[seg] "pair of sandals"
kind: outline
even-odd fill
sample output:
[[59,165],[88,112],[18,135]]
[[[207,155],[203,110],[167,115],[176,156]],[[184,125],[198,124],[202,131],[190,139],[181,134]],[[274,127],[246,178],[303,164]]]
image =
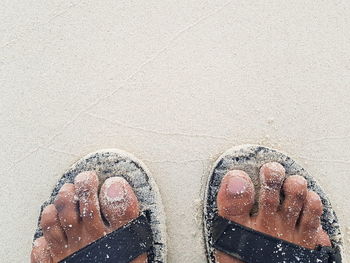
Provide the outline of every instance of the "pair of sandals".
[[[289,157],[282,153],[272,149],[260,146],[245,145],[233,148],[224,153],[215,163],[208,179],[204,200],[204,213],[203,220],[208,262],[217,263],[214,254],[214,250],[219,250],[244,262],[255,263],[342,263],[341,254],[342,241],[338,221],[329,201],[314,179],[300,166]],[[325,209],[321,219],[322,226],[331,239],[332,247],[320,247],[311,250],[251,229],[219,216],[217,212],[216,198],[222,178],[231,170],[243,170],[250,176],[253,182],[257,182],[259,168],[266,162],[278,162],[285,168],[287,176],[297,174],[303,176],[308,182],[309,187],[320,196]],[[64,174],[55,187],[48,201],[42,205],[41,212],[48,205],[53,203],[61,187],[66,183],[73,183],[76,176],[83,171],[96,171],[102,184],[107,178],[116,176],[123,177],[132,187],[137,197],[142,209],[140,216],[121,228],[114,231],[97,240],[64,259],[61,263],[128,263],[142,254],[147,253],[149,262],[162,263],[167,261],[166,256],[167,251],[165,227],[165,217],[158,188],[145,165],[130,154],[119,150],[111,149],[96,152],[88,155],[77,162]],[[43,236],[40,226],[40,216],[34,239]]]

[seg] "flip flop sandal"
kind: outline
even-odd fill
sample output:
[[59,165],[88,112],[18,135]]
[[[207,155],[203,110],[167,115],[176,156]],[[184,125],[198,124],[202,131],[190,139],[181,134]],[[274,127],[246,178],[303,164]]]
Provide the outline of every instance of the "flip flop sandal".
[[[342,242],[340,229],[336,215],[328,199],[323,191],[317,183],[306,171],[287,155],[272,149],[260,146],[248,145],[244,145],[232,148],[219,157],[214,166],[209,177],[205,194],[204,215],[204,231],[208,260],[211,263],[215,263],[214,250],[216,249],[247,263],[341,263]],[[322,227],[328,234],[331,240],[332,247],[319,247],[313,250],[307,249],[283,240],[256,231],[221,217],[217,213],[216,197],[222,179],[228,171],[237,169],[245,171],[251,178],[256,188],[259,189],[259,170],[262,165],[268,162],[277,162],[283,165],[286,171],[286,176],[295,175],[301,175],[307,180],[309,188],[316,192],[320,197],[324,206],[324,210],[321,220]],[[257,211],[257,198],[252,213]]]
[[53,203],[61,187],[66,183],[73,183],[76,176],[83,171],[96,171],[99,177],[100,187],[107,178],[115,176],[123,177],[132,187],[138,199],[142,211],[140,216],[121,228],[97,240],[61,261],[63,263],[116,263],[127,263],[144,253],[148,251],[148,262],[161,263],[165,263],[167,250],[166,239],[165,216],[158,188],[153,179],[150,173],[143,163],[130,154],[120,150],[114,149],[108,149],[92,153],[84,157],[74,164],[60,179],[53,190],[49,200],[42,205],[34,240],[43,235],[40,226],[41,215],[44,208],[48,205]]

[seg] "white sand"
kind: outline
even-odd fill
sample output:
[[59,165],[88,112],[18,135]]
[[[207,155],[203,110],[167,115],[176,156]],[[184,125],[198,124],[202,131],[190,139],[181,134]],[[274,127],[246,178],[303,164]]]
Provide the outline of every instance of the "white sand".
[[33,1],[4,1],[0,10],[0,128],[1,156],[0,169],[1,245],[0,258],[5,262],[27,262],[40,205],[48,196],[57,179],[79,157],[101,148],[120,148],[131,152],[144,161],[151,171],[160,188],[167,214],[169,241],[169,262],[205,262],[201,224],[197,221],[203,181],[215,157],[233,145],[247,143],[262,144],[274,147],[288,153],[314,175],[329,196],[340,219],[345,237],[346,253],[350,257],[350,203],[348,199],[350,180],[350,41],[350,1],[294,1],[290,3],[279,1],[261,1],[261,5],[248,1],[82,1]]

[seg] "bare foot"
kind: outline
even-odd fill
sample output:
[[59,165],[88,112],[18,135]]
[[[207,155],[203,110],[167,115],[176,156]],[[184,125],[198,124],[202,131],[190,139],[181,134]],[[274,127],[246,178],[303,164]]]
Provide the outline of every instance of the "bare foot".
[[[282,165],[276,162],[267,163],[261,167],[260,172],[261,187],[259,199],[259,213],[255,216],[251,216],[250,214],[254,201],[255,192],[253,183],[248,175],[244,171],[238,170],[229,171],[222,180],[217,197],[218,212],[220,216],[250,228],[293,243],[309,249],[314,249],[317,245],[326,246],[331,246],[330,238],[322,228],[320,221],[320,217],[323,212],[323,207],[319,196],[314,192],[307,189],[307,181],[302,177],[297,175],[291,176],[285,179],[285,171]],[[232,263],[243,262],[217,250],[215,254],[217,263]],[[286,199],[280,205],[280,192],[283,191]]]
[[[31,263],[56,263],[101,237],[121,227],[140,215],[139,204],[136,195],[126,180],[120,177],[113,177],[106,179],[98,196],[98,187],[99,183],[97,173],[90,171],[78,174],[75,179],[74,184],[64,184],[60,190],[54,203],[46,207],[42,213],[41,224],[43,232],[43,236],[35,241],[32,249],[31,258]],[[147,260],[147,254],[143,254],[131,262],[133,263],[145,263]],[[101,212],[109,224],[105,224],[101,216]]]

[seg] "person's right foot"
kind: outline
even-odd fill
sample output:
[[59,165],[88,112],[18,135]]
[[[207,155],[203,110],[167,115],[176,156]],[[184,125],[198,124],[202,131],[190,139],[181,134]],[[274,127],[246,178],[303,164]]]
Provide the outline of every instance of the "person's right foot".
[[[98,196],[98,188],[99,182],[97,174],[92,171],[80,173],[75,179],[74,185],[67,183],[63,185],[58,194],[54,204],[49,205],[43,210],[41,220],[41,225],[43,232],[43,237],[37,239],[34,243],[31,255],[31,263],[56,263],[96,240],[128,223],[130,221],[138,217],[140,212],[137,198],[131,187],[126,180],[120,177],[113,177],[109,178],[104,182]],[[147,260],[147,254],[142,254],[131,263],[145,263]],[[108,222],[107,226],[102,218],[101,212]]]
[[[244,171],[238,170],[234,170],[227,173],[222,180],[217,197],[217,202],[218,212],[220,216],[250,228],[293,243],[306,248],[313,249],[318,245],[325,246],[331,246],[330,240],[327,234],[322,228],[320,218],[323,212],[323,207],[319,196],[314,192],[307,189],[307,181],[302,177],[297,175],[291,176],[285,179],[285,171],[282,165],[273,161],[272,163],[267,163],[261,167],[260,172],[261,188],[259,198],[259,211],[257,215],[251,217],[250,213],[253,206],[255,193],[254,186],[250,178]],[[215,255],[217,263],[240,263],[241,261],[219,251],[215,251]],[[281,189],[286,197],[280,205],[280,195]]]

